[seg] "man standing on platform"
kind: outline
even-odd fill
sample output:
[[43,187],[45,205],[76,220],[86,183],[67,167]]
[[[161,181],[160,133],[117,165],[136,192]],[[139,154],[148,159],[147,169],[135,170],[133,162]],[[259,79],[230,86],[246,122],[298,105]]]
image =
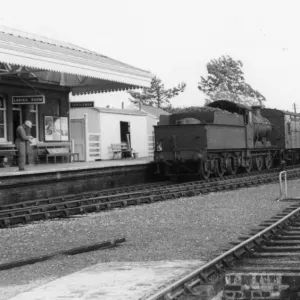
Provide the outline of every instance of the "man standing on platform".
[[15,142],[18,152],[18,159],[19,171],[23,171],[25,170],[26,156],[26,143],[28,140],[29,144],[33,138],[32,136],[28,135],[27,136],[26,129],[30,129],[32,128],[32,124],[31,121],[26,120],[25,123],[19,126],[18,127],[16,131],[16,137],[17,137]]

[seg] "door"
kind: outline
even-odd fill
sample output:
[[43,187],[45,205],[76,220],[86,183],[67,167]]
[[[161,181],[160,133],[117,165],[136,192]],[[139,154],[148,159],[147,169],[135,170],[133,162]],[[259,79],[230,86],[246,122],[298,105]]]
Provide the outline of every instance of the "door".
[[85,120],[83,119],[72,119],[70,120],[71,126],[70,135],[72,140],[74,140],[74,149],[75,153],[79,153],[79,160],[84,161],[85,161],[86,153],[86,147],[85,140],[86,142],[85,133]]
[[13,107],[13,142],[15,142],[16,138],[16,131],[18,126],[22,124],[22,117],[21,110],[19,109],[14,109]]
[[292,148],[292,125],[291,116],[289,115],[285,115],[285,148],[289,149]]
[[127,143],[130,148],[130,143],[131,139],[130,134],[130,124],[129,122],[125,122],[121,121],[120,124],[120,134],[121,142],[123,142]]

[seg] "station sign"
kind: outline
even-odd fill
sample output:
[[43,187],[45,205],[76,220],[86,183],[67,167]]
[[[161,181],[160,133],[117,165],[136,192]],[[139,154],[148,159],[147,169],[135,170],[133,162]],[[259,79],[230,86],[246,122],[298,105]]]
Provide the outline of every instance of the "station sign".
[[16,105],[25,104],[45,104],[45,96],[43,95],[37,95],[29,96],[25,95],[27,96],[12,96],[12,104]]
[[83,102],[70,102],[70,107],[73,108],[77,108],[90,107],[94,107],[94,101],[87,101]]

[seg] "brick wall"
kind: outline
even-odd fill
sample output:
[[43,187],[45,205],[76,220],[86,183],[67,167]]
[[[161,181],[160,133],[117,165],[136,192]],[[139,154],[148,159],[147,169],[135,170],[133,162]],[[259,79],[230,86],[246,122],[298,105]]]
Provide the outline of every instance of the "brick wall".
[[79,193],[117,187],[126,185],[143,183],[153,179],[153,167],[151,163],[146,165],[120,167],[113,167],[97,169],[66,171],[43,173],[32,175],[1,176],[0,195],[0,205],[29,200]]

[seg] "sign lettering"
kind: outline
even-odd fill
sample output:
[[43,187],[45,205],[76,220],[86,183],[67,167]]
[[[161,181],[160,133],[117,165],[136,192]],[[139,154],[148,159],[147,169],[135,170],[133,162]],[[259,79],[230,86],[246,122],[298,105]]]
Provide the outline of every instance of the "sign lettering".
[[45,96],[43,95],[35,95],[31,96],[12,96],[12,104],[18,105],[23,104],[45,104]]
[[70,102],[70,107],[73,108],[91,107],[94,107],[94,101],[87,101],[85,102]]

